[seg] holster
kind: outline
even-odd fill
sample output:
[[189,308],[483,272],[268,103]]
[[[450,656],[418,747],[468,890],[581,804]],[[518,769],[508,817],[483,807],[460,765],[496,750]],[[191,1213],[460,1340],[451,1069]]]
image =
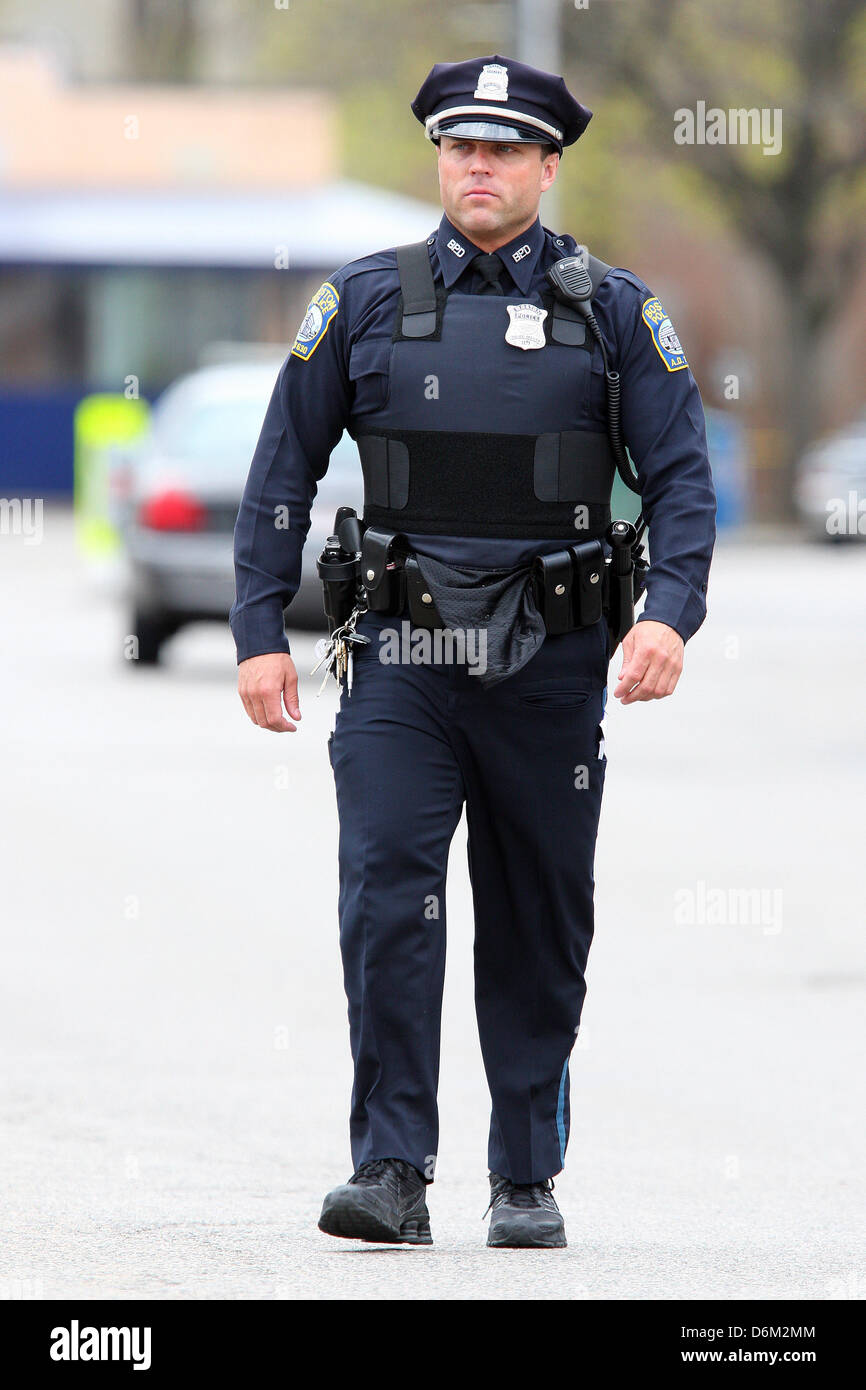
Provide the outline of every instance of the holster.
[[358,590],[357,561],[340,549],[336,536],[331,536],[317,560],[317,570],[323,586],[323,605],[330,634],[348,619],[354,607]]
[[643,593],[645,577],[648,566],[639,545],[635,527],[630,523],[616,522],[608,529],[607,538],[612,549],[606,564],[604,609],[610,636],[610,649],[611,655],[633,625],[635,604]]

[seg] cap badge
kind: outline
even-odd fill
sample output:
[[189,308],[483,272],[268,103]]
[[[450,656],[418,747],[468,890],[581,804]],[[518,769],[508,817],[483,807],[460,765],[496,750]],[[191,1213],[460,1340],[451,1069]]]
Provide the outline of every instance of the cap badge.
[[509,325],[505,334],[505,342],[525,350],[544,348],[545,344],[544,322],[548,312],[528,302],[506,306],[509,317]]
[[506,66],[499,64],[485,64],[481,70],[474,95],[475,99],[483,99],[499,101],[508,101],[508,70]]

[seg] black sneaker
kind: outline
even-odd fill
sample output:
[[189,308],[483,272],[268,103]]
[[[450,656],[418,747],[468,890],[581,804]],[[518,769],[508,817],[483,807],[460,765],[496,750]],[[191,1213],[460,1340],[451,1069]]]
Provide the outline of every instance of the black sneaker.
[[494,1247],[521,1248],[561,1248],[567,1245],[563,1219],[553,1195],[553,1179],[548,1179],[530,1184],[516,1184],[492,1171],[489,1175],[491,1198],[488,1210],[491,1214],[487,1245]]
[[401,1159],[386,1158],[365,1162],[348,1182],[332,1190],[325,1198],[318,1226],[325,1233],[340,1237],[386,1243],[432,1244],[428,1211],[425,1198],[426,1183],[417,1169]]

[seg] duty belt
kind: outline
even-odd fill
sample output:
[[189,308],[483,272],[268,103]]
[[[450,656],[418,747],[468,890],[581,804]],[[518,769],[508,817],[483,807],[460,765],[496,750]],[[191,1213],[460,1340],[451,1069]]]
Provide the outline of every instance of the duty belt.
[[[558,635],[595,624],[604,617],[610,630],[612,651],[634,623],[634,603],[642,592],[646,563],[636,551],[637,537],[633,524],[618,520],[607,529],[610,556],[599,538],[571,544],[555,552],[537,555],[531,564],[529,580],[533,598],[548,635]],[[330,629],[344,621],[359,600],[370,611],[388,615],[401,614],[407,607],[413,625],[433,630],[445,627],[405,533],[366,526],[347,508],[339,509],[334,533],[319,558],[318,569],[326,590],[325,607]]]

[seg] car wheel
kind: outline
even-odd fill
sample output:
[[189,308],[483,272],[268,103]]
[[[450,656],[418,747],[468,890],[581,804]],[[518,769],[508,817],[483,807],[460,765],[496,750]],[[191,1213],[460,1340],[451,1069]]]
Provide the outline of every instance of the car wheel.
[[177,631],[177,625],[166,614],[152,614],[137,610],[133,613],[131,632],[137,640],[137,652],[132,665],[152,666],[159,663],[163,643]]

